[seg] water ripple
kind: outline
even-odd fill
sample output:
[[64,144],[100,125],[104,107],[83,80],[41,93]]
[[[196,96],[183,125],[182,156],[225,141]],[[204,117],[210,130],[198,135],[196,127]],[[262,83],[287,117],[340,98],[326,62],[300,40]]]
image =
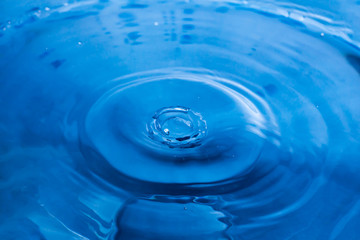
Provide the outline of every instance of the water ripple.
[[[257,1],[130,1],[92,0],[67,2],[55,1],[7,6],[9,12],[0,18],[0,136],[0,239],[22,236],[39,239],[332,239],[356,239],[359,206],[360,112],[360,59],[358,30],[345,11],[342,16],[331,7],[309,2],[302,5],[291,2]],[[22,225],[22,232],[13,232],[17,225]]]

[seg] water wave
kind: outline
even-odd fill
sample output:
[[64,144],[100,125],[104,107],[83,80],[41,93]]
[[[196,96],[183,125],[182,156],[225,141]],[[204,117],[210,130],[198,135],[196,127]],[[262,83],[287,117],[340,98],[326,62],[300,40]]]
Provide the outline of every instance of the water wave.
[[[360,154],[360,63],[359,40],[346,12],[341,16],[323,6],[266,1],[92,1],[53,2],[6,5],[10,12],[1,17],[0,48],[0,116],[0,153],[0,204],[0,235],[2,239],[27,236],[31,239],[318,239],[356,239],[359,219],[358,191],[360,184],[358,175]],[[14,230],[18,225],[23,226],[21,233]]]

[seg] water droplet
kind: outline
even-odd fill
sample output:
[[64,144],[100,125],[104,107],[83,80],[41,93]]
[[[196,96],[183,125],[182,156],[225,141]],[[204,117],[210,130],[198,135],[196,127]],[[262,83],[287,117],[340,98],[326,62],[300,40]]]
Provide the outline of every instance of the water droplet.
[[157,26],[160,24],[158,22],[154,22],[154,25]]
[[170,147],[174,147],[187,148],[196,146],[200,144],[200,140],[206,135],[206,131],[207,127],[205,122],[200,114],[194,112],[188,108],[182,107],[171,107],[167,108],[163,108],[156,112],[152,120],[148,126],[149,137]]

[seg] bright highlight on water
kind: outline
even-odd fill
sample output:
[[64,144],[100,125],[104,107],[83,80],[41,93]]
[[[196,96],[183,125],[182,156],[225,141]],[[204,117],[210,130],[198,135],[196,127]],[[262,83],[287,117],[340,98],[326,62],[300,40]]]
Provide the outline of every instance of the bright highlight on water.
[[179,239],[280,240],[358,240],[360,224],[360,25],[360,3],[353,1],[229,1],[196,0],[176,1],[156,0],[152,1],[80,0],[11,1],[1,0],[0,8],[0,239],[99,240],[175,240]]

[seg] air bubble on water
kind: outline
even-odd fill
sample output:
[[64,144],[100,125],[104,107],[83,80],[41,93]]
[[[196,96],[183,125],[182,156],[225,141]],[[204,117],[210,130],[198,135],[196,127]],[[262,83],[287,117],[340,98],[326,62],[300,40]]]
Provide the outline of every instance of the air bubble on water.
[[158,22],[154,22],[154,26],[158,26],[160,24]]
[[165,128],[167,129],[164,129],[164,133],[167,135],[171,134],[170,133],[169,129]]
[[50,11],[50,8],[49,7],[45,7],[45,11]]

